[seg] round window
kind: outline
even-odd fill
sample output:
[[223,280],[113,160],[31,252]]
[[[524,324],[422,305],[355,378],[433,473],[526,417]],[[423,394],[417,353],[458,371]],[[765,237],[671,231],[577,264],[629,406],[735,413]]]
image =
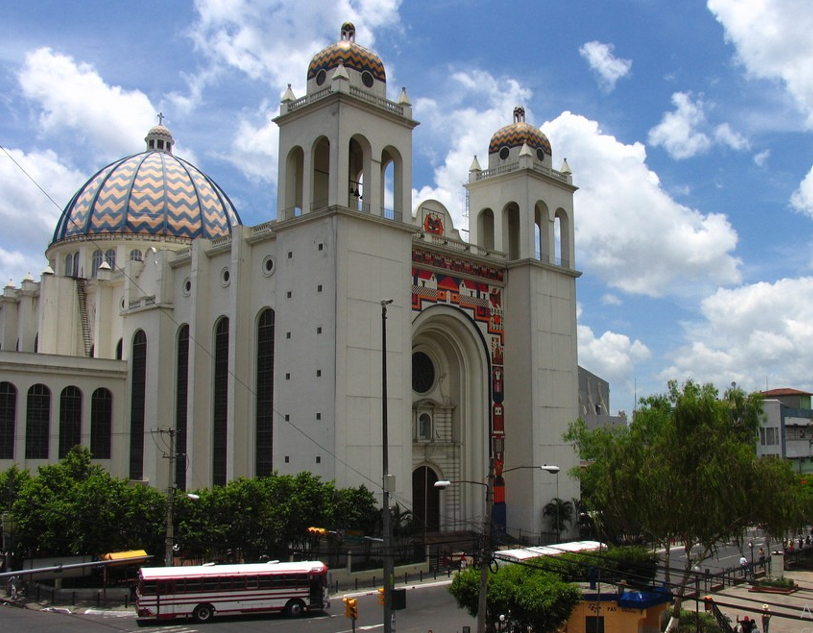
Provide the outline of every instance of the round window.
[[274,265],[274,261],[273,257],[269,255],[264,258],[262,265],[262,271],[265,276],[270,276],[274,271],[275,266]]
[[412,380],[413,390],[418,393],[426,393],[431,389],[435,381],[435,370],[433,362],[428,355],[422,352],[417,352],[412,355]]
[[327,74],[325,70],[321,69],[322,70],[319,70],[316,76],[316,82],[317,86],[322,86],[325,82]]
[[192,285],[191,280],[190,278],[185,278],[183,284],[183,293],[185,296],[189,296],[191,292]]
[[543,150],[541,148],[537,149],[537,157],[540,162],[544,162],[545,158],[545,154]]
[[364,71],[361,76],[362,82],[367,88],[372,88],[374,81],[373,74],[368,71]]
[[505,160],[509,157],[509,153],[510,151],[509,147],[505,146],[504,145],[501,149],[500,147],[499,155],[500,159]]
[[221,285],[225,286],[229,285],[230,281],[230,272],[228,267],[222,269],[220,277]]

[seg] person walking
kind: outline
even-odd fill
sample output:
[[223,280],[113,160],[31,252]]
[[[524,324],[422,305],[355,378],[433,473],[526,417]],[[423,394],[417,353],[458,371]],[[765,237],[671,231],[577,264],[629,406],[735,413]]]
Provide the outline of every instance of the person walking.
[[769,605],[763,603],[762,608],[763,610],[761,620],[762,618],[762,633],[769,633],[769,626],[771,615]]

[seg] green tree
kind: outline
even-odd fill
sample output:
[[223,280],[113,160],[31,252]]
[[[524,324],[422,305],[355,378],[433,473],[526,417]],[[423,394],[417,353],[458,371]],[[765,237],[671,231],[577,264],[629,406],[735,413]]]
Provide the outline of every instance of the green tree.
[[157,490],[143,486],[131,486],[126,480],[114,478],[99,465],[93,463],[88,449],[77,446],[58,464],[43,466],[38,469],[36,476],[21,477],[18,471],[14,477],[16,481],[22,480],[12,507],[12,513],[16,522],[16,551],[19,556],[41,557],[95,554],[126,549],[145,549],[149,551],[160,551],[163,520],[166,508],[165,496]]
[[[512,621],[525,630],[529,627],[536,633],[552,633],[565,623],[583,595],[577,585],[563,581],[559,575],[535,567],[531,564],[506,564],[499,567],[496,573],[490,572],[488,585],[486,627],[494,627],[500,615],[510,614]],[[477,617],[480,579],[480,571],[469,568],[456,574],[448,589],[461,608],[465,608],[472,617]]]
[[[669,546],[673,539],[681,543],[686,553],[686,565],[676,598],[675,613],[679,612],[683,591],[693,568],[712,555],[718,543],[736,537],[752,523],[769,517],[777,524],[785,524],[798,510],[793,482],[782,475],[782,464],[759,461],[755,453],[755,444],[762,413],[761,399],[758,394],[747,395],[736,387],[726,391],[722,398],[713,386],[688,381],[681,387],[672,380],[667,393],[643,399],[630,426],[590,430],[581,422],[573,423],[564,439],[572,442],[587,467],[573,472],[582,482],[588,505],[600,513],[602,526],[641,536],[666,548],[666,565],[669,566]],[[676,631],[678,619],[672,618],[666,630]],[[767,492],[765,480],[781,487]]]

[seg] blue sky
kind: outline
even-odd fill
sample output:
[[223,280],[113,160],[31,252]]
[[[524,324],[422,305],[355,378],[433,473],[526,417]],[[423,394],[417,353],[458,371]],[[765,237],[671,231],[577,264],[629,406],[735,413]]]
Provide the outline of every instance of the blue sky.
[[[611,382],[612,409],[632,411],[634,398],[664,391],[667,379],[710,381],[722,389],[734,382],[749,390],[788,386],[813,391],[813,249],[813,15],[808,0],[717,0],[671,3],[653,0],[486,1],[311,0],[283,1],[111,2],[107,0],[17,2],[1,0],[3,25],[0,55],[0,276],[17,286],[29,271],[36,280],[47,263],[43,256],[62,208],[86,179],[112,160],[144,150],[144,136],[161,111],[177,142],[174,153],[194,163],[226,189],[247,225],[275,218],[278,131],[272,121],[287,84],[303,96],[308,60],[338,38],[342,21],[356,23],[356,42],[377,52],[385,63],[391,100],[406,86],[419,125],[414,134],[414,203],[433,196],[446,204],[463,230],[463,184],[474,154],[484,162],[491,134],[512,121],[513,107],[523,105],[528,123],[540,126],[551,140],[556,167],[567,157],[576,186],[576,267],[584,273],[578,282],[580,364]],[[47,195],[22,173],[23,168]]]

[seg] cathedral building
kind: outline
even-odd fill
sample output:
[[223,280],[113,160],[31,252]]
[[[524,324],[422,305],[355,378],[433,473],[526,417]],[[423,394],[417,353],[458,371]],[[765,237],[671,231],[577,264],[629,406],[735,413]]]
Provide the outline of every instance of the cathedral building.
[[[339,41],[316,54],[308,65],[306,95],[283,94],[280,109],[277,217],[255,226],[244,225],[228,196],[211,177],[174,154],[174,137],[161,122],[147,133],[145,150],[103,167],[81,187],[65,207],[45,254],[49,263],[39,279],[7,284],[0,298],[0,467],[36,468],[60,460],[77,443],[89,447],[95,461],[115,475],[162,488],[201,489],[239,478],[309,471],[342,487],[363,485],[381,495],[383,420],[386,412],[391,497],[433,532],[470,529],[483,524],[486,484],[493,473],[494,519],[513,536],[551,531],[541,509],[554,498],[578,498],[578,485],[566,472],[578,462],[561,435],[579,415],[575,285],[573,181],[566,162],[556,171],[550,142],[518,107],[489,141],[487,165],[474,158],[465,184],[470,237],[463,239],[448,210],[436,200],[412,201],[413,130],[418,124],[405,88],[389,98],[385,68],[379,56],[355,42],[355,28],[343,24]],[[459,483],[442,490],[433,484],[440,479]]]

